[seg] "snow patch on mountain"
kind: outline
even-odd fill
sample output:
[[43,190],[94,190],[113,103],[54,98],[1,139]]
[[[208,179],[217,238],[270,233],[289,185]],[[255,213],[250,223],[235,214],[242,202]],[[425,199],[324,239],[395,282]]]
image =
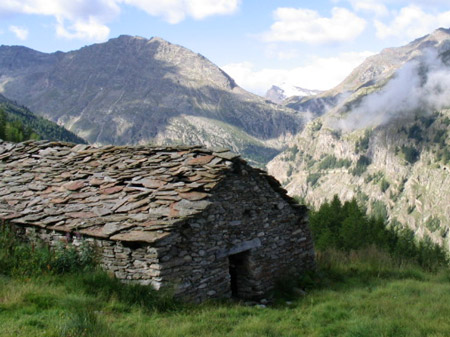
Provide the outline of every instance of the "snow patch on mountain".
[[322,93],[322,91],[316,90],[307,89],[290,84],[286,83],[281,83],[283,84],[274,85],[266,92],[265,97],[275,103],[281,104],[280,103],[287,98],[295,96],[299,97],[312,96]]

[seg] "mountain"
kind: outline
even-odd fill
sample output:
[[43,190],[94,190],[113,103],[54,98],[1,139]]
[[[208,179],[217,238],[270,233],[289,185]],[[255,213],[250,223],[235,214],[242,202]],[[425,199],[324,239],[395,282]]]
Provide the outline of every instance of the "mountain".
[[267,102],[264,98],[252,94],[237,86],[233,79],[204,57],[185,48],[156,37],[149,39],[127,36],[121,36],[104,43],[91,45],[68,53],[59,52],[48,54],[18,46],[0,46],[0,92],[27,106],[40,115],[60,124],[92,143],[99,144],[126,144],[167,143],[203,144],[207,146],[224,146],[242,154],[256,163],[266,162],[279,152],[285,141],[289,139],[303,127],[302,119],[291,109]]
[[396,71],[409,62],[421,56],[430,49],[437,53],[442,54],[450,49],[450,42],[448,38],[450,29],[439,28],[433,33],[417,39],[404,46],[395,48],[386,48],[378,54],[367,58],[361,65],[356,68],[348,75],[346,79],[333,89],[323,92],[313,97],[291,97],[284,102],[285,106],[301,112],[308,112],[317,118],[333,108],[339,107],[345,109],[353,101],[357,101],[359,97],[368,94],[370,90],[377,90],[384,85],[395,75]]
[[12,141],[21,141],[31,139],[42,139],[64,141],[85,144],[86,141],[67,130],[63,127],[56,124],[34,114],[28,109],[26,107],[20,106],[0,94],[0,139]]
[[269,172],[281,180],[291,195],[295,195],[318,207],[325,199],[329,200],[337,193],[342,200],[356,198],[370,210],[381,216],[387,216],[392,226],[408,226],[420,237],[428,236],[434,241],[450,249],[450,209],[448,205],[450,188],[450,29],[439,29],[402,47],[383,50],[380,54],[370,57],[358,67],[338,86],[323,94],[322,98],[337,97],[337,102],[326,109],[322,116],[311,121],[299,135],[290,143],[288,148],[268,164]]
[[312,90],[303,88],[285,83],[280,84],[282,85],[273,85],[266,93],[264,97],[269,100],[275,103],[280,104],[287,98],[295,96],[299,98],[310,96],[314,96],[322,93],[322,91],[316,90]]

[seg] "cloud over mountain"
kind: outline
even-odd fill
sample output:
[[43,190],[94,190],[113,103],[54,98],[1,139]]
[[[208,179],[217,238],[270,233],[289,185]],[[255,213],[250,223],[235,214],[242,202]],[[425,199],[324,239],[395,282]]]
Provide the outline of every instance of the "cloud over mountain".
[[270,28],[270,31],[263,34],[263,39],[270,42],[275,41],[292,41],[318,44],[331,42],[352,40],[361,34],[366,26],[366,21],[347,9],[343,8],[335,7],[332,10],[331,17],[322,17],[317,11],[301,8],[279,8],[275,10],[274,15],[275,21]]
[[311,89],[318,89],[323,90],[328,89],[336,85],[345,78],[348,73],[365,59],[374,53],[367,51],[357,53],[344,53],[331,57],[316,57],[305,65],[288,69],[276,68],[270,68],[256,69],[252,63],[248,62],[235,63],[222,66],[222,68],[234,78],[236,82],[247,90],[263,95],[273,84],[285,82],[293,85]]
[[378,20],[374,20],[375,27],[377,31],[377,37],[383,39],[391,36],[405,38],[409,39],[424,35],[428,32],[439,26],[444,27],[450,26],[450,11],[447,11],[434,14],[429,12],[424,11],[421,7],[414,5],[410,5],[402,8],[390,23],[384,23]]
[[373,126],[381,125],[389,123],[392,119],[411,118],[419,111],[429,111],[438,110],[450,106],[450,97],[448,94],[450,91],[450,67],[444,63],[435,50],[425,50],[422,56],[407,63],[397,71],[394,77],[379,91],[364,97],[361,102],[356,108],[352,109],[346,117],[339,122],[339,127],[346,131]]

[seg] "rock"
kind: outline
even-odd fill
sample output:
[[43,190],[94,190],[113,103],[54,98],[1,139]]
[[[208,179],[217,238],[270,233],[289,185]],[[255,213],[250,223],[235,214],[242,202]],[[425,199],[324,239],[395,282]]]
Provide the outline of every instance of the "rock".
[[145,187],[150,188],[158,188],[168,184],[164,181],[153,179],[142,179],[142,180],[135,182],[141,184]]
[[301,296],[305,296],[307,295],[306,291],[303,290],[299,288],[295,287],[294,286],[293,291],[294,293]]
[[115,187],[103,188],[105,189],[100,189],[100,193],[105,194],[114,194],[119,192],[123,190],[124,187],[122,186],[113,186]]
[[180,193],[178,194],[180,198],[192,201],[200,200],[205,198],[209,196],[208,195],[207,193],[193,191],[193,192]]
[[81,180],[79,181],[72,181],[63,185],[63,188],[70,191],[76,191],[81,189],[85,186],[85,182]]

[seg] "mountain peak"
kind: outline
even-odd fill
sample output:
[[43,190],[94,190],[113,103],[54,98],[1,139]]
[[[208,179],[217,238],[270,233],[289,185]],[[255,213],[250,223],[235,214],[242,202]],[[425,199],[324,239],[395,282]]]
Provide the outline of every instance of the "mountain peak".
[[284,100],[290,97],[296,96],[299,97],[313,96],[322,93],[322,91],[316,90],[307,89],[300,87],[284,82],[283,83],[272,86],[266,93],[264,97],[270,100],[275,103],[280,104]]
[[129,42],[145,42],[149,43],[156,42],[163,44],[171,45],[171,43],[164,39],[158,36],[154,36],[149,38],[147,38],[140,36],[135,35],[137,36],[128,35],[124,34],[125,35],[121,35],[116,38],[112,38],[108,41],[106,43],[116,40],[120,41]]
[[158,36],[154,36],[150,38],[149,41],[154,42],[158,42],[167,44],[171,44],[171,43],[164,39]]
[[437,29],[434,32],[434,33],[439,32],[443,32],[449,35],[450,35],[450,28],[447,28],[441,27]]
[[427,37],[430,39],[432,39],[440,43],[441,42],[445,40],[449,40],[450,38],[450,29],[442,28],[442,27],[437,29]]
[[92,45],[66,53],[21,56],[21,53],[0,53],[0,74],[4,75],[0,82],[1,93],[28,106],[39,114],[43,115],[75,132],[93,144],[144,144],[149,142],[168,143],[204,144],[208,146],[227,147],[243,154],[260,164],[274,156],[282,146],[284,141],[303,128],[303,119],[288,108],[268,103],[262,98],[248,92],[237,86],[233,79],[205,57],[182,46],[170,43],[159,37],[146,38],[135,36],[123,35],[106,42]]

